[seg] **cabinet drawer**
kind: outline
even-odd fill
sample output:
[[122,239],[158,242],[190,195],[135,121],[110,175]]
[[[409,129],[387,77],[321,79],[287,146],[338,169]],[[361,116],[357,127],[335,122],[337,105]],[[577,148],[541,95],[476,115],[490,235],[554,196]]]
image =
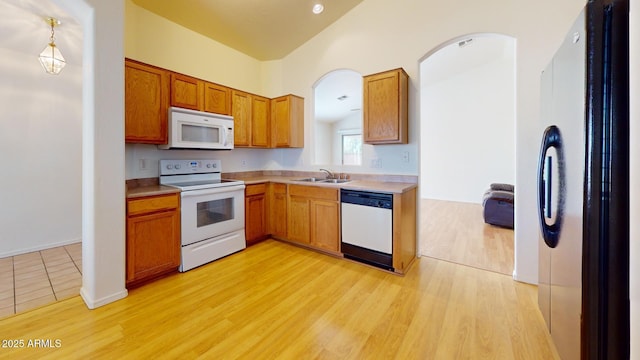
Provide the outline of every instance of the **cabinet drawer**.
[[247,185],[245,189],[245,196],[250,196],[260,194],[265,194],[267,185],[266,183],[261,183],[263,184],[257,184]]
[[173,194],[169,195],[164,195],[127,200],[127,215],[134,215],[178,208],[179,206],[179,199],[178,194]]
[[333,188],[329,188],[317,186],[291,185],[289,187],[289,194],[292,196],[300,196],[304,197],[322,199],[327,200],[338,201],[338,189]]
[[287,192],[287,186],[286,184],[278,183],[270,183],[271,188],[274,194],[286,194]]

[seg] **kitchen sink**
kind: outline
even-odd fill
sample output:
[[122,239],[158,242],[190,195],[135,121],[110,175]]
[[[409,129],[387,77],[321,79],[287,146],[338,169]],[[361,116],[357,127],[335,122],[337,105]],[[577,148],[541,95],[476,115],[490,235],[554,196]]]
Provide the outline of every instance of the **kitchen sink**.
[[351,181],[348,179],[323,179],[325,180],[321,180],[318,182],[329,183],[337,183],[335,184],[341,183],[345,183]]
[[332,183],[336,184],[349,182],[351,180],[347,179],[327,179],[312,177],[308,178],[297,179],[294,181],[309,182],[328,183]]
[[311,177],[309,178],[297,179],[294,181],[311,182],[320,182],[326,180],[319,178]]

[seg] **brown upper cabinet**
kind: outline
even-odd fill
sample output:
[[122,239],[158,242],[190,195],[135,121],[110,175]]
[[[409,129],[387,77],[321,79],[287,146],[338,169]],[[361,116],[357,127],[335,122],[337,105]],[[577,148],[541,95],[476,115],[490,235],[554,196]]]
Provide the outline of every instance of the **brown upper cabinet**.
[[204,82],[196,78],[176,73],[171,73],[171,106],[172,106],[195,110],[202,110],[204,101],[203,102]]
[[408,76],[403,68],[392,70],[363,77],[363,104],[364,108],[363,115],[363,141],[368,144],[408,144]]
[[215,113],[226,115],[231,115],[231,89],[223,86],[178,73],[171,73],[171,106]]
[[204,82],[204,111],[218,114],[229,115],[231,114],[231,89],[211,82]]
[[169,101],[169,72],[163,69],[137,62],[129,59],[125,59],[125,141],[129,143],[167,144],[167,125]]
[[239,147],[260,147],[265,148],[269,147],[270,141],[269,125],[270,117],[269,111],[270,107],[270,100],[267,98],[236,90],[232,90],[232,114],[234,118],[234,146]]
[[270,112],[270,99],[260,96],[252,95],[251,100],[251,146],[256,147],[261,147],[265,148],[270,146],[271,142],[270,125],[270,121],[271,117]]
[[234,119],[234,147],[247,147],[251,145],[251,129],[250,125],[251,111],[251,95],[242,91],[232,90],[231,94],[232,102],[232,115]]
[[168,108],[171,106],[226,115],[232,115],[234,119],[234,146],[262,148],[289,147],[298,148],[304,146],[304,99],[294,95],[287,95],[272,99],[230,88],[200,79],[142,63],[129,59],[125,59],[125,140],[129,143],[167,144]]
[[293,95],[285,95],[271,100],[272,141],[272,147],[281,147],[300,148],[304,147],[304,98]]

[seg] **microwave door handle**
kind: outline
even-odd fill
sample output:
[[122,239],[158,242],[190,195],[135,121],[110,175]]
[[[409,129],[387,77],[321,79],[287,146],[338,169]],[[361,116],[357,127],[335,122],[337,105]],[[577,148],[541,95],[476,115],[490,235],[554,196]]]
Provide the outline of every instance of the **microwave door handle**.
[[222,135],[223,139],[222,140],[223,146],[227,146],[228,141],[227,140],[228,136],[227,129],[224,125],[222,128]]
[[203,189],[184,191],[181,192],[181,198],[188,198],[202,196],[220,194],[227,193],[231,193],[235,191],[242,191],[246,188],[244,184],[237,185],[225,186],[210,188]]

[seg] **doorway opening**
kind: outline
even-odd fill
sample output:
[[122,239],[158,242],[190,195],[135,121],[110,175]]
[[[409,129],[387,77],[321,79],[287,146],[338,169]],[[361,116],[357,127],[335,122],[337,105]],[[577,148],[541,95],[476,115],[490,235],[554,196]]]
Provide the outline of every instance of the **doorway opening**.
[[[0,9],[8,20],[2,26],[4,32],[16,35],[0,40],[0,52],[4,60],[0,70],[4,81],[0,89],[2,94],[3,122],[0,133],[0,156],[11,168],[0,176],[0,181],[6,189],[1,197],[6,212],[0,218],[0,227],[4,230],[0,249],[0,296],[0,317],[7,316],[80,294],[82,282],[82,176],[83,82],[83,26],[76,17],[54,0],[39,1],[1,2]],[[47,43],[51,34],[49,16],[60,22],[55,27],[55,44],[68,62],[59,75],[47,74],[38,61],[37,55]]]
[[515,59],[516,43],[514,38],[497,34],[473,34],[447,41],[426,55],[420,62],[420,159],[421,217],[419,250],[422,255],[502,273],[512,275],[514,260],[514,229],[497,227],[483,222],[483,195],[493,182],[515,185]]
[[314,138],[313,145],[314,155],[314,164],[323,166],[344,167],[354,166],[359,167],[363,162],[363,152],[364,146],[362,140],[362,75],[355,71],[347,69],[337,69],[326,74],[313,85],[314,95],[313,101],[314,111],[313,130]]

